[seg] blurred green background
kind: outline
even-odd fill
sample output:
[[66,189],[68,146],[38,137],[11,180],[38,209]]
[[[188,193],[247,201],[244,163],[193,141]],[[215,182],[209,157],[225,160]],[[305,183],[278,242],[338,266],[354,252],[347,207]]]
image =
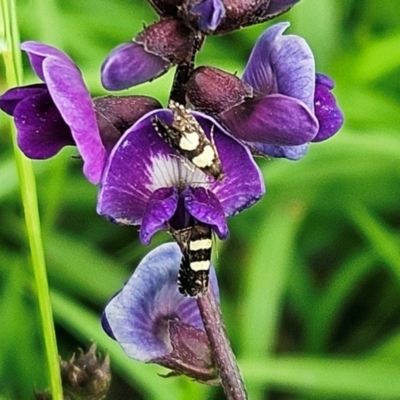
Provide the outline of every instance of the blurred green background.
[[[299,162],[260,160],[267,186],[267,196],[254,207],[229,221],[231,232],[229,240],[218,244],[215,259],[220,285],[222,307],[228,333],[237,356],[252,400],[271,399],[400,399],[400,17],[398,0],[303,0],[278,21],[291,20],[289,32],[305,37],[315,53],[318,71],[329,74],[336,82],[335,94],[345,114],[345,127],[329,142],[312,145],[307,156]],[[171,239],[164,233],[158,233],[149,247],[140,246],[136,227],[117,227],[97,215],[95,209],[97,189],[84,180],[74,149],[66,149],[49,162],[35,162],[44,242],[60,353],[66,359],[80,347],[86,350],[93,340],[110,355],[114,379],[108,399],[223,399],[223,391],[194,383],[185,378],[164,379],[156,375],[167,371],[128,359],[114,342],[103,333],[99,323],[99,316],[108,298],[120,288],[143,256],[159,243]],[[48,385],[30,258],[10,137],[8,116],[0,114],[0,400],[32,399],[34,390],[42,390]],[[114,46],[131,38],[157,17],[145,0],[17,0],[17,7],[21,38],[42,41],[59,47],[71,55],[81,68],[88,85],[94,95],[104,94],[99,78],[100,63]],[[269,24],[261,24],[225,36],[208,38],[197,64],[208,64],[241,74],[255,39]],[[162,78],[129,91],[153,96],[166,103],[173,75],[171,71]],[[24,55],[25,83],[36,82]],[[0,92],[6,90],[4,68],[0,65]]]

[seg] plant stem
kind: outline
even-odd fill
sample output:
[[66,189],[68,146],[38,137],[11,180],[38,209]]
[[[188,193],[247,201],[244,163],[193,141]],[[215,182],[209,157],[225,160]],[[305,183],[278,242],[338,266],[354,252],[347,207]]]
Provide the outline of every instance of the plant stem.
[[[34,274],[45,346],[46,351],[52,400],[62,400],[63,398],[58,354],[46,271],[45,260],[41,234],[35,178],[31,162],[23,156],[17,145],[15,131],[12,125],[12,140],[15,160],[18,172],[22,200]],[[1,16],[3,21],[5,42],[6,47],[3,52],[7,83],[10,87],[21,85],[23,76],[21,58],[19,47],[19,35],[17,24],[15,1],[11,0],[1,0]]]
[[220,310],[211,289],[206,294],[197,298],[197,302],[204,325],[212,349],[215,362],[216,363],[223,388],[228,400],[247,400],[247,395],[243,380],[234,354],[230,345],[229,339],[227,337],[225,328]]
[[186,85],[194,69],[194,63],[196,54],[200,49],[205,40],[205,36],[199,32],[193,39],[193,44],[192,53],[190,58],[187,62],[183,62],[177,65],[176,69],[173,83],[170,96],[170,100],[174,100],[183,105],[187,104],[186,103]]

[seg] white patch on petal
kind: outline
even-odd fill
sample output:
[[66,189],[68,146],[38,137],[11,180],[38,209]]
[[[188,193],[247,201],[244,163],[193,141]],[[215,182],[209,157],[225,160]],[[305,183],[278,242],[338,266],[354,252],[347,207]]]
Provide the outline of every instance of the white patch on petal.
[[158,189],[168,187],[177,187],[181,189],[189,186],[194,187],[209,187],[212,179],[182,156],[173,154],[169,155],[164,155],[156,154],[151,159],[152,164],[148,166],[148,174],[152,177],[152,181],[146,186],[152,192]]

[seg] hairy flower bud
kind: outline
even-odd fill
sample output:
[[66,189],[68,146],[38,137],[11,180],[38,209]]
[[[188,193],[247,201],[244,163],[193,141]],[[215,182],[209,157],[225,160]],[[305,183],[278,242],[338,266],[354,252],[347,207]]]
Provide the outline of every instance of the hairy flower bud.
[[219,34],[230,32],[239,28],[260,23],[276,17],[281,14],[287,11],[300,0],[222,0],[226,11],[225,16],[214,33]]
[[148,53],[154,54],[164,59],[169,61],[173,64],[189,61],[191,57],[193,45],[194,33],[181,22],[175,19],[164,19],[151,25],[137,35],[134,41],[139,44],[141,44]]
[[120,45],[113,49],[102,64],[101,73],[102,82],[104,87],[109,90],[122,90],[154,79],[166,73],[172,65],[187,62],[191,59],[195,42],[195,33],[191,30],[181,21],[174,19],[163,19],[151,25],[138,34],[134,40]]
[[209,114],[214,115],[221,113],[241,103],[247,98],[253,97],[253,88],[248,84],[236,76],[228,73],[216,68],[208,67],[200,67],[195,70],[187,84],[187,101],[195,108]]
[[108,355],[103,360],[96,355],[96,346],[94,343],[86,354],[82,352],[78,357],[72,356],[69,361],[61,361],[61,373],[64,392],[69,395],[71,399],[84,398],[88,400],[101,400],[105,398],[111,382],[111,375]]
[[147,96],[105,96],[93,99],[99,129],[103,144],[109,150],[113,147],[122,134],[138,120],[147,113],[151,111],[162,107],[160,103],[155,99]]

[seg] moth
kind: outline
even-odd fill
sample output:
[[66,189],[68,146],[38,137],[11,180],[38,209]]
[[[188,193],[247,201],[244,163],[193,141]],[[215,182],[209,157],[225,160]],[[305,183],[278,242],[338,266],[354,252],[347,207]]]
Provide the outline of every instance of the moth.
[[203,295],[207,292],[209,283],[209,273],[211,262],[212,240],[212,231],[209,225],[196,221],[193,226],[185,229],[173,231],[172,235],[179,245],[182,252],[182,257],[178,277],[178,288],[181,294],[191,297],[195,297]]
[[168,143],[170,147],[174,149],[187,159],[195,166],[207,174],[214,177],[218,181],[223,179],[224,175],[220,158],[219,158],[215,144],[208,139],[202,127],[183,105],[171,100],[169,106],[173,113],[173,121],[172,125],[167,124],[156,117],[152,120],[153,125],[160,136]]

